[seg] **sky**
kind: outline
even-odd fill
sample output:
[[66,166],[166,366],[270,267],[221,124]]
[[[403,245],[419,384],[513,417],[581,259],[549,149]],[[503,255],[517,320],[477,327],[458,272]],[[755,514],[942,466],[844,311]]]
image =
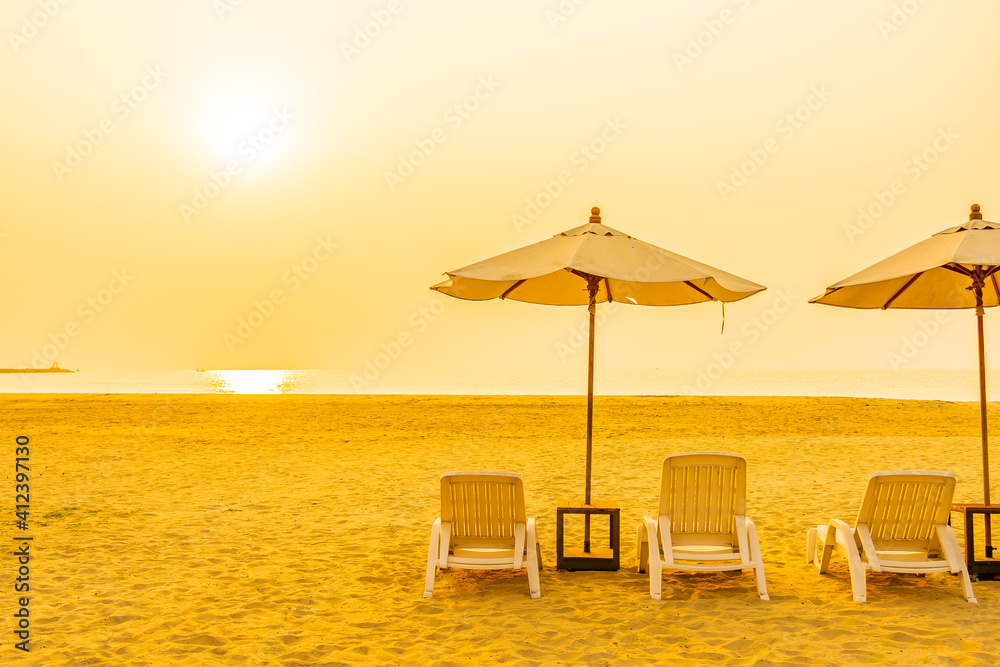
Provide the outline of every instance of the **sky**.
[[[977,202],[987,220],[1000,220],[1000,39],[1000,4],[988,1],[878,0],[808,3],[789,0],[637,1],[564,0],[439,3],[408,1],[175,0],[169,3],[65,0],[10,0],[2,5],[0,161],[0,367],[50,366],[99,370],[308,368],[359,372],[378,357],[397,373],[573,368],[585,363],[586,308],[454,300],[428,290],[446,272],[583,225],[595,205],[609,227],[767,286],[767,291],[726,306],[724,332],[720,303],[672,307],[600,306],[597,365],[606,369],[698,369],[739,348],[728,364],[743,369],[882,368],[972,368],[977,362],[973,311],[861,311],[806,304],[834,282],[950,226],[960,225]],[[1000,319],[986,312],[987,364],[1000,368]]]

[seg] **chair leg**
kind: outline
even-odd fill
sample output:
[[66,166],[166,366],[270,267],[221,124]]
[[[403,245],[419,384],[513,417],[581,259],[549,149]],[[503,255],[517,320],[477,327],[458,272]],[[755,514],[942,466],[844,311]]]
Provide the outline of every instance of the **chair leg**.
[[848,561],[854,600],[862,603],[866,602],[866,568],[856,545],[853,531],[845,522],[835,519],[831,519],[831,523],[827,528],[821,565],[821,572],[825,572],[828,566],[831,552],[838,543],[838,532],[842,540],[841,546],[838,550]]
[[937,530],[940,543],[945,556],[949,563],[951,572],[958,574],[961,578],[964,596],[969,603],[978,603],[974,595],[971,584],[971,579],[958,541],[952,528],[946,525],[938,525]]
[[963,588],[963,592],[966,598],[967,602],[974,603],[978,603],[978,600],[975,598],[971,584],[971,579],[966,567],[965,568],[964,563],[960,573]]
[[[821,575],[828,571],[829,565],[836,542],[836,535],[835,528],[828,526],[821,526],[816,528],[816,549],[814,552],[814,564],[817,570]],[[819,535],[822,531],[823,535]]]
[[637,571],[639,574],[646,572],[649,555],[648,542],[646,539],[646,527],[644,523],[638,526],[636,543]]
[[746,520],[748,542],[752,559],[755,564],[754,570],[756,583],[759,596],[761,600],[768,601],[769,598],[766,587],[766,582],[758,538],[755,525],[750,519]]
[[660,600],[662,595],[662,574],[659,560],[658,558],[654,560],[650,560],[649,572],[650,578],[650,593],[652,598],[656,600]]
[[857,566],[853,563],[849,562],[849,569],[851,578],[854,601],[862,603],[866,602],[866,572],[864,566]]
[[535,548],[528,547],[527,551],[527,563],[530,597],[537,600],[541,597],[540,592],[538,546],[534,518],[529,518],[527,522],[526,535],[526,540],[528,545],[535,544]]
[[644,517],[643,521],[646,532],[646,538],[647,556],[646,561],[648,565],[650,581],[650,593],[652,598],[660,601],[662,592],[662,577],[659,545],[657,541],[657,522],[649,517]]
[[435,521],[432,527],[426,572],[424,597],[432,597],[434,583],[437,567],[437,563],[440,534],[440,527],[441,521],[439,517]]
[[814,527],[809,530],[807,534],[806,563],[809,564],[814,562],[816,550],[816,537],[817,529]]

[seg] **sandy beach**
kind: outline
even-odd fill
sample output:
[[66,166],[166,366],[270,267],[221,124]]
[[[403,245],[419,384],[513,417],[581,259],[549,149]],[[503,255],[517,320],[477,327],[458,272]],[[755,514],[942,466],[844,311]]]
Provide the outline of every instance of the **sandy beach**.
[[[995,665],[1000,582],[974,582],[978,605],[965,602],[958,579],[949,575],[869,575],[867,604],[853,603],[846,564],[838,557],[829,575],[819,576],[804,560],[806,530],[834,516],[852,524],[868,474],[885,469],[947,470],[958,477],[956,501],[982,500],[978,404],[964,403],[824,398],[596,398],[593,497],[618,501],[622,509],[623,569],[619,572],[567,572],[555,570],[555,500],[583,495],[585,399],[573,397],[507,397],[132,395],[5,395],[0,400],[5,455],[2,502],[8,546],[15,534],[33,535],[30,591],[31,653],[13,649],[14,557],[1,559],[4,661],[28,665],[266,665],[416,664],[641,665],[647,664],[802,665],[894,664]],[[642,515],[655,511],[662,457],[684,451],[738,452],[748,459],[748,514],[757,523],[771,601],[758,600],[752,574],[664,574],[662,601],[650,599],[647,576],[636,573],[634,534]],[[544,563],[541,600],[530,600],[525,573],[442,571],[431,599],[421,597],[430,527],[439,510],[439,475],[452,469],[517,471],[525,480],[528,514],[537,518]],[[28,532],[14,529],[14,440],[20,434],[31,437],[31,511]],[[991,424],[1000,423],[1000,406],[990,405]],[[993,476],[993,497],[1000,497],[1000,472]]]

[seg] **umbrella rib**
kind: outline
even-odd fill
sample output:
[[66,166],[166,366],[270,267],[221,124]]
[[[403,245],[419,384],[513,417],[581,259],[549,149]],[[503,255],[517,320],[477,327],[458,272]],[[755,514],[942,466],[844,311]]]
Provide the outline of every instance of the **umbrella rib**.
[[714,301],[716,299],[712,295],[701,289],[689,281],[685,280],[684,283],[693,289],[700,293],[706,297],[710,300]]
[[889,308],[892,303],[917,279],[925,272],[921,271],[913,276],[907,281],[905,285],[898,290],[882,307],[883,310]]
[[505,291],[503,293],[500,297],[500,299],[504,299],[514,290],[518,287],[525,282],[525,279],[520,279],[513,285]]
[[613,301],[608,277],[604,277],[605,288],[607,295],[607,302],[611,302]]
[[940,267],[968,277],[972,277],[972,272],[959,265],[947,264]]
[[994,287],[995,293],[997,296],[998,302],[1000,302],[1000,287],[998,287],[997,281],[995,273],[990,275],[992,283]]

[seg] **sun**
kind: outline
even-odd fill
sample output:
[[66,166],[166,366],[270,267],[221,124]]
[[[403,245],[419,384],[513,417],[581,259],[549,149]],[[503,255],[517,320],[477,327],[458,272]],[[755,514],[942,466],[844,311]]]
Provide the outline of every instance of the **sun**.
[[218,106],[210,113],[206,126],[206,140],[213,154],[216,159],[236,159],[244,148],[251,140],[255,139],[262,129],[267,127],[271,110],[268,104],[261,100],[235,99]]
[[255,163],[270,162],[285,150],[296,131],[297,114],[279,90],[260,82],[243,80],[226,82],[210,87],[204,98],[202,129],[202,142],[209,159],[216,164],[238,164],[239,168],[248,167]]

